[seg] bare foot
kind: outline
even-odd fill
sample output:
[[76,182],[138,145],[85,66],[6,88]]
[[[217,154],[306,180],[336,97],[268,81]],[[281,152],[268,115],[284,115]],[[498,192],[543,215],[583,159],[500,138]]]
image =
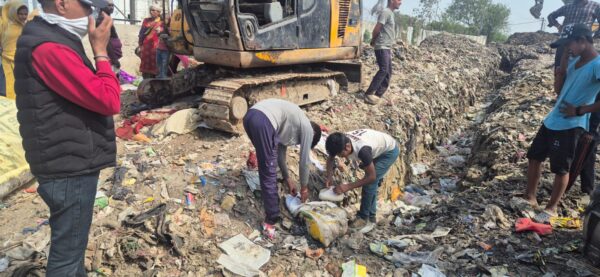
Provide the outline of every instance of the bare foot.
[[524,196],[523,199],[524,199],[534,208],[540,207],[539,206],[539,205],[536,198],[534,197],[531,198],[531,197]]

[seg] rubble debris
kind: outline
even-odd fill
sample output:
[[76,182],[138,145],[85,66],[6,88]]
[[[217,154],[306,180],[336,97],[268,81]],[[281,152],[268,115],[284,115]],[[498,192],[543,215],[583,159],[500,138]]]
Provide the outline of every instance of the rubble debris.
[[[167,230],[171,229],[167,226],[171,223],[166,221],[166,204],[161,204],[137,215],[128,215],[123,222],[125,226],[134,228],[144,226],[145,228],[145,222],[150,219],[155,218],[156,220],[156,224],[154,230],[152,230],[154,235],[159,242],[163,243],[176,255],[183,255],[182,250],[183,242],[182,238]],[[143,234],[135,233],[139,236],[143,236]]]
[[[381,185],[377,216],[377,228],[367,235],[343,232],[327,246],[321,257],[315,261],[306,257],[306,249],[317,249],[326,246],[308,235],[310,228],[289,214],[281,201],[281,212],[284,219],[282,236],[274,241],[265,241],[256,229],[263,219],[260,189],[259,173],[252,170],[251,144],[245,136],[233,137],[210,130],[156,138],[151,136],[152,126],[141,127],[138,132],[151,137],[151,144],[118,139],[118,168],[103,171],[98,187],[111,198],[109,206],[103,209],[96,208],[86,264],[92,274],[108,273],[117,276],[188,276],[233,275],[217,261],[221,254],[217,243],[238,234],[243,234],[256,244],[269,249],[273,255],[261,269],[266,273],[251,269],[249,273],[276,276],[341,276],[341,265],[350,259],[378,270],[373,275],[408,276],[408,270],[416,274],[424,263],[450,276],[475,276],[485,274],[538,276],[541,268],[558,276],[574,274],[574,269],[563,265],[570,260],[583,260],[577,248],[582,245],[579,230],[554,229],[553,235],[541,238],[533,232],[517,233],[503,227],[521,217],[521,210],[509,201],[525,188],[526,150],[541,121],[553,104],[552,73],[553,52],[544,45],[492,45],[487,47],[444,35],[430,38],[418,47],[397,44],[393,50],[394,75],[389,90],[378,107],[365,104],[362,94],[339,93],[330,100],[305,107],[308,117],[333,131],[372,128],[392,134],[401,146],[402,154]],[[2,210],[0,239],[5,247],[16,241],[20,247],[23,240],[21,230],[31,224],[24,219],[44,217],[47,213],[39,198],[32,194],[19,194],[4,202],[8,208]],[[136,227],[121,226],[120,222],[159,202],[166,204],[167,232],[184,240],[181,256],[170,254],[171,248],[155,234],[158,217],[151,217]],[[322,141],[311,156],[310,199],[316,200],[325,183],[320,168],[326,156]],[[352,182],[363,177],[355,164],[340,160],[335,177],[336,183]],[[566,194],[559,211],[560,217],[574,217],[582,205],[577,189]],[[339,207],[354,216],[358,208],[360,190],[347,192]],[[367,79],[377,71],[373,48],[364,46],[362,60]],[[288,159],[291,176],[297,180],[298,149],[290,148]],[[383,242],[388,248],[387,260],[370,251],[370,244]],[[538,200],[549,197],[550,174],[544,174]],[[194,195],[198,211],[185,209],[185,193]],[[222,208],[221,204],[228,195],[237,200],[230,212]],[[197,102],[197,95],[181,101],[187,109]],[[499,70],[502,59],[508,59],[511,68],[505,72]],[[127,119],[125,113],[115,121],[119,127]],[[424,164],[428,169],[413,172],[413,166]],[[124,107],[137,107],[125,102]],[[147,204],[143,199],[155,199]],[[12,262],[8,271],[17,265]]]

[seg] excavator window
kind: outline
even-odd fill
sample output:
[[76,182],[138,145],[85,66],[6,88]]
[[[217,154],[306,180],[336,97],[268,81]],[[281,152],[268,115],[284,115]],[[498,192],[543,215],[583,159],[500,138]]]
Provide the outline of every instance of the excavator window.
[[253,14],[257,19],[259,26],[264,26],[273,23],[279,22],[285,19],[296,15],[296,0],[239,0],[239,9],[240,13]]

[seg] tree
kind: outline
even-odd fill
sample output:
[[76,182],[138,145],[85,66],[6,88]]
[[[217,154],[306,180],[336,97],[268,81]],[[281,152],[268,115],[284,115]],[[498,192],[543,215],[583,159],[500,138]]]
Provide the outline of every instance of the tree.
[[496,4],[489,0],[453,0],[443,16],[450,21],[454,21],[460,23],[473,30],[477,30],[476,35],[486,35],[488,42],[501,37],[504,35],[508,28],[508,20],[511,10],[503,4]]
[[371,31],[367,30],[365,30],[363,36],[363,42],[366,43],[370,43],[372,38],[372,36]]
[[442,0],[420,0],[420,2],[419,7],[414,10],[415,13],[420,20],[426,23],[429,23],[433,21],[438,19],[440,11],[440,6],[439,8],[440,2]]

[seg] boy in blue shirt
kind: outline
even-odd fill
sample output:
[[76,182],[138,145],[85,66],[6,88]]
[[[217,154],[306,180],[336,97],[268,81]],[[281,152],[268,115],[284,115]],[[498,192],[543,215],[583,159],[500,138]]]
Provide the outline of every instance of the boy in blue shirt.
[[[592,33],[589,27],[584,24],[571,24],[564,27],[559,40],[550,45],[554,48],[565,46],[565,52],[561,62],[562,66],[567,64],[568,55],[574,58],[566,65],[560,67],[566,77],[558,99],[554,107],[545,119],[531,145],[527,155],[529,160],[528,171],[528,183],[525,198],[532,206],[537,206],[536,194],[540,179],[542,162],[549,156],[550,160],[551,170],[555,175],[551,198],[544,210],[533,219],[538,222],[548,222],[551,217],[557,216],[557,206],[565,191],[569,178],[569,170],[573,161],[578,139],[589,127],[590,114],[584,114],[583,106],[592,104],[600,90],[600,58],[593,45]],[[569,116],[575,114],[579,116]]]

